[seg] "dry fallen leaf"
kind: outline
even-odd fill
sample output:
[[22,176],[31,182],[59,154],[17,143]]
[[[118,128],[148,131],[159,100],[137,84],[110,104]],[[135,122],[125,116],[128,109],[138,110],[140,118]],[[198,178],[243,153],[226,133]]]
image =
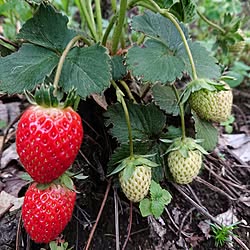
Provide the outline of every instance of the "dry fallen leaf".
[[18,198],[9,194],[4,191],[1,191],[0,196],[0,215],[4,212],[5,212],[8,207],[12,204],[14,205],[10,208],[10,211],[13,211],[18,209],[22,206],[24,198],[25,197]]
[[16,151],[16,145],[14,142],[12,145],[5,150],[4,150],[1,160],[0,169],[4,169],[8,164],[9,162],[13,160],[17,160],[19,157]]

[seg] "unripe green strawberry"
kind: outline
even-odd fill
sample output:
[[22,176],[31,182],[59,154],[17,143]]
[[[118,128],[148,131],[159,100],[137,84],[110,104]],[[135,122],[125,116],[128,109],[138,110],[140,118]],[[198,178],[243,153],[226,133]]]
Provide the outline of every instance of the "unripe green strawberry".
[[119,176],[119,180],[121,185],[121,187],[124,193],[129,200],[133,202],[138,202],[142,200],[147,194],[150,186],[151,180],[151,168],[146,166],[147,165],[139,165],[141,166],[136,166],[134,171],[131,177],[126,181],[123,177],[123,172],[124,170],[120,172]]
[[37,183],[33,183],[28,189],[25,195],[24,202],[22,208],[22,217],[25,229],[30,236],[32,240],[38,243],[48,243],[58,237],[72,217],[76,195],[75,191],[69,189],[63,186],[55,184],[51,184],[48,188],[42,190],[37,187]]
[[228,90],[214,91],[210,91],[206,89],[202,89],[191,94],[189,101],[191,107],[197,114],[200,118],[210,121],[215,122],[223,122],[227,120],[231,114],[232,107],[233,97],[232,91],[228,85],[226,83],[225,88]]
[[198,150],[189,150],[188,153],[188,157],[184,157],[180,152],[181,151],[177,150],[169,153],[168,158],[168,164],[170,171],[171,172],[176,183],[183,184],[187,184],[191,182],[198,174],[202,164],[202,153]]

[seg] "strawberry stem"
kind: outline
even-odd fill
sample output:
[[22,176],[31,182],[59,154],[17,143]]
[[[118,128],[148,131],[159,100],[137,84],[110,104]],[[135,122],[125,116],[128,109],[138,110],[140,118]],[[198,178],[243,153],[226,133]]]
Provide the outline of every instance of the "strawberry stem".
[[60,58],[57,68],[55,76],[53,85],[54,87],[53,95],[56,96],[57,94],[58,85],[62,69],[63,65],[67,55],[68,54],[70,50],[78,40],[83,40],[87,45],[91,45],[91,43],[86,38],[81,35],[77,35],[79,36],[75,36],[67,45]]
[[124,112],[127,125],[129,138],[130,156],[131,159],[133,159],[134,157],[133,138],[132,135],[132,131],[130,119],[129,113],[126,102],[125,101],[123,96],[124,96],[123,92],[121,90],[115,82],[114,80],[111,80],[111,82],[113,86],[116,90],[117,99],[122,105]]
[[183,103],[181,103],[179,94],[177,89],[175,85],[173,84],[172,83],[172,87],[174,91],[179,107],[181,120],[182,135],[182,139],[185,139],[186,138],[185,125],[185,120],[184,107]]
[[112,48],[112,52],[114,55],[117,51],[118,46],[122,33],[124,22],[126,16],[127,4],[127,0],[121,0],[120,3],[120,7],[118,21],[116,26],[114,30],[113,41]]
[[103,27],[102,22],[102,18],[101,5],[100,0],[95,0],[96,17],[97,27],[97,33],[99,38],[99,42],[100,41],[102,37]]
[[226,32],[224,29],[219,26],[208,19],[198,10],[197,9],[197,13],[203,21],[204,21],[209,25],[219,31],[223,34],[227,33]]

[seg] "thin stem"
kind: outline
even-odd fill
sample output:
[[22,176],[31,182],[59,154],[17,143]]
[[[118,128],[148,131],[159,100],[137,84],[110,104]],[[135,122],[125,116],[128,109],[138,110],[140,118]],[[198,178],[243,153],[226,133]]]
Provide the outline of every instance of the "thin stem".
[[134,202],[130,201],[130,214],[129,218],[128,233],[126,239],[123,245],[122,250],[125,250],[130,236],[131,234],[132,223],[133,217],[133,203]]
[[111,7],[113,12],[116,13],[117,11],[117,0],[111,0]]
[[97,32],[99,39],[100,41],[102,37],[103,27],[102,22],[102,18],[101,5],[100,0],[95,0],[95,6],[96,14],[97,28]]
[[111,179],[109,179],[105,194],[100,208],[99,212],[97,216],[96,221],[90,233],[87,243],[86,248],[84,248],[84,250],[88,250],[89,248],[94,235],[94,233],[96,229],[97,225],[99,221],[103,210],[107,199],[108,195],[111,185]]
[[130,89],[125,81],[121,80],[119,81],[120,83],[123,87],[127,93],[127,94],[129,98],[130,99],[134,102],[132,103],[136,103],[136,101]]
[[198,78],[197,75],[196,68],[191,51],[188,44],[187,40],[184,33],[181,28],[179,24],[176,20],[174,16],[170,13],[165,11],[160,11],[162,12],[161,14],[169,19],[174,25],[178,31],[180,35],[182,40],[188,56],[192,71],[192,75],[193,79],[194,80]]
[[96,37],[97,35],[96,30],[96,26],[94,16],[92,5],[92,0],[85,0],[86,7],[88,14],[90,18],[91,24],[93,28],[93,30],[95,31]]
[[89,15],[86,7],[83,0],[79,0],[78,2],[79,4],[80,10],[83,15],[84,16],[86,21],[91,34],[94,40],[96,41],[98,40],[97,35],[95,30],[95,26],[92,25],[91,19]]
[[123,97],[124,95],[123,93],[115,82],[116,81],[111,80],[112,85],[113,85],[116,90],[117,96],[118,101],[120,101],[122,105],[124,112],[127,125],[128,131],[129,140],[130,156],[131,160],[134,156],[133,140],[132,133],[132,129],[130,119],[129,113],[126,102],[125,101]]
[[107,40],[110,33],[118,17],[118,15],[114,15],[109,22],[108,27],[107,27],[102,40],[102,45],[106,46]]
[[63,65],[67,55],[68,54],[70,50],[78,40],[83,40],[86,44],[90,45],[90,42],[84,37],[80,35],[76,36],[68,43],[68,44],[62,54],[59,61],[56,72],[53,85],[54,85],[54,93],[53,91],[54,96],[56,96],[58,87],[58,85],[61,73]]
[[207,23],[207,24],[221,32],[223,34],[227,33],[226,32],[224,29],[219,26],[208,19],[198,10],[197,11],[197,12],[201,19]]
[[185,139],[186,135],[185,128],[185,119],[184,110],[184,106],[180,101],[180,97],[178,91],[173,83],[172,87],[174,91],[179,107],[180,111],[181,122],[182,134],[182,139]]
[[127,0],[121,0],[120,5],[119,15],[117,24],[114,31],[113,38],[112,49],[112,53],[115,54],[117,50],[120,39],[120,37],[122,33],[124,22],[126,14],[127,6]]

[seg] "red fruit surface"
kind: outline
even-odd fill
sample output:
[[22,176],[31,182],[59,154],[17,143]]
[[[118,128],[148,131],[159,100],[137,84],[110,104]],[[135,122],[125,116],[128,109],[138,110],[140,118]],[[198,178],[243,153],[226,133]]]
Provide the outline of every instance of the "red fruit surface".
[[70,167],[79,151],[83,136],[83,130],[81,118],[71,107],[63,108],[65,109],[55,108],[46,108],[36,105],[38,106],[32,106],[26,110],[19,121],[16,133],[16,148],[21,162],[26,170],[35,181],[41,183],[49,183],[60,176]]
[[75,192],[60,185],[52,184],[45,190],[41,190],[37,188],[37,183],[33,183],[28,189],[26,193],[24,198],[24,202],[22,208],[22,217],[25,229],[30,236],[32,240],[38,243],[47,243],[53,240],[58,237],[72,217],[72,215],[76,198],[76,194]]

